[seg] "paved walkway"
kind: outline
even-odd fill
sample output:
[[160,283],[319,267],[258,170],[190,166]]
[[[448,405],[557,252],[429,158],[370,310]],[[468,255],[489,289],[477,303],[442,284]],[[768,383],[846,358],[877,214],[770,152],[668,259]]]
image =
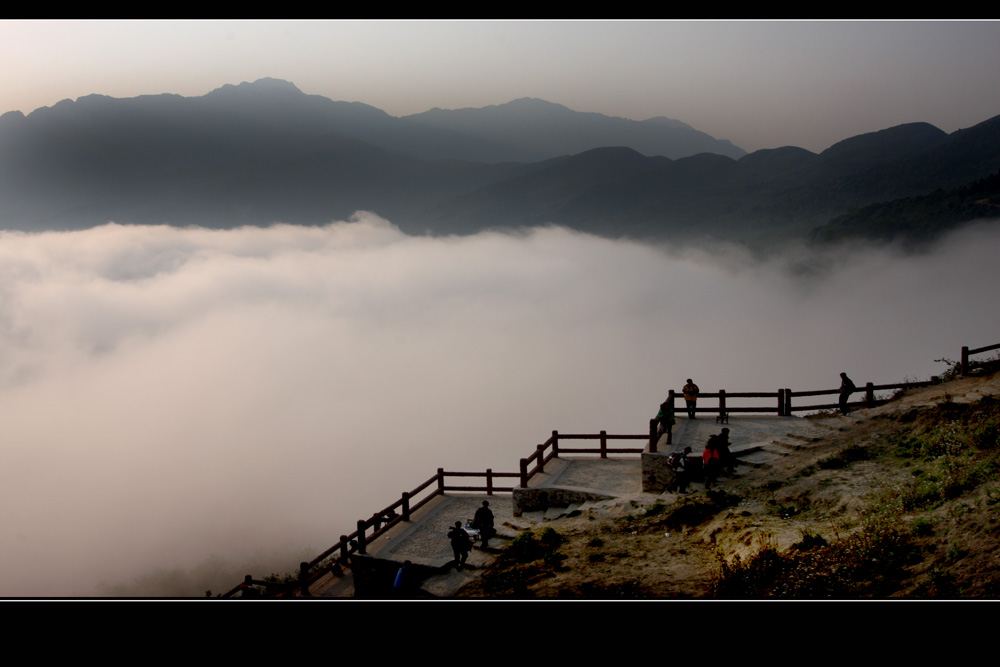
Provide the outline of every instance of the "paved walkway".
[[694,455],[700,456],[710,435],[721,433],[722,428],[730,428],[731,453],[742,463],[754,466],[762,465],[818,439],[840,425],[837,417],[817,420],[798,417],[758,416],[731,417],[728,424],[718,424],[714,419],[696,419],[678,418],[673,430],[673,444],[666,445],[666,436],[662,436],[657,451],[667,453],[681,450],[686,446],[691,446]]
[[[452,595],[495,557],[495,553],[522,532],[574,508],[555,508],[545,513],[537,512],[513,517],[511,495],[449,495],[437,497],[413,515],[409,523],[401,524],[367,547],[370,557],[401,563],[407,559],[421,568],[438,570],[436,574],[424,580],[420,587],[433,596],[446,597]],[[831,426],[796,417],[750,417],[732,417],[729,424],[717,424],[714,419],[678,419],[674,429],[673,445],[668,446],[663,436],[657,450],[666,454],[690,445],[696,455],[700,455],[709,436],[728,426],[734,455],[749,465],[760,465],[816,439],[830,430]],[[565,457],[549,462],[544,473],[531,479],[531,487],[555,487],[589,491],[618,499],[643,496],[641,485],[641,460],[635,456],[627,458]],[[469,522],[484,499],[489,500],[498,534],[491,542],[489,551],[481,551],[478,546],[471,553],[465,570],[459,571],[452,566],[453,556],[447,534],[454,521]],[[314,586],[314,594],[323,597],[349,597],[354,593],[348,576],[336,581],[331,577],[324,585]]]

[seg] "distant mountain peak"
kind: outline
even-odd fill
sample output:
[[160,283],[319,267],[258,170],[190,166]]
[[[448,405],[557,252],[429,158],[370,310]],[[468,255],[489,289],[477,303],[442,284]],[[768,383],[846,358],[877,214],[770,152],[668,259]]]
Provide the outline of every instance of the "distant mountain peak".
[[305,95],[302,91],[291,82],[277,78],[265,77],[252,82],[242,82],[238,85],[226,84],[212,91],[207,95],[212,96],[238,94],[261,93],[287,95],[291,94],[298,95]]
[[553,110],[558,109],[560,110],[573,111],[564,105],[537,98],[529,97],[517,98],[507,103],[498,106],[512,108],[535,109],[549,109]]
[[736,160],[746,153],[728,141],[716,139],[682,122],[663,117],[640,121],[593,112],[578,112],[563,105],[532,97],[521,97],[506,103],[478,108],[444,109],[436,107],[426,112],[403,117],[404,121],[475,137],[505,149],[511,156],[502,159],[520,161],[536,161],[559,155],[574,155],[598,146],[626,146],[644,155],[660,155],[674,159],[706,152],[726,155]]

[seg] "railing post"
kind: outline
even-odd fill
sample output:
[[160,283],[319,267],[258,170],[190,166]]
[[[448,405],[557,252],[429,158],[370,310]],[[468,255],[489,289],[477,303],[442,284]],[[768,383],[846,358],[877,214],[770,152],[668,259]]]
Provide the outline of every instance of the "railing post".
[[726,393],[724,389],[719,389],[719,410],[720,416],[724,415],[726,408]]
[[536,447],[536,452],[538,459],[538,472],[544,473],[544,452],[545,444],[537,444]]
[[349,555],[349,541],[346,535],[341,535],[340,539],[341,543],[341,560],[346,562]]
[[520,462],[520,484],[521,488],[527,488],[528,484],[527,469],[527,459],[521,457]]
[[492,470],[493,469],[486,469],[486,487],[487,495],[493,496]]
[[601,458],[606,460],[607,456],[607,436],[606,431],[602,430],[600,433],[600,444]]
[[358,544],[358,548],[357,550],[359,554],[366,554],[366,550],[365,533],[366,524],[364,520],[357,520]]
[[777,399],[778,403],[777,408],[777,412],[778,416],[785,416],[784,411],[784,392],[780,387],[777,392]]
[[[650,419],[649,430],[649,450],[652,454],[657,452],[658,438],[658,432],[657,428],[659,419],[654,418]],[[664,417],[664,423],[666,420]]]
[[311,597],[311,594],[309,590],[309,571],[310,567],[308,562],[304,561],[300,563],[299,578],[300,595],[304,597]]
[[870,409],[870,408],[874,407],[874,393],[873,386],[874,386],[872,382],[866,382],[866,407]]
[[789,388],[785,388],[784,392],[785,394],[785,416],[792,416],[792,390]]
[[558,458],[559,450],[559,438],[557,430],[553,430],[552,433],[553,458]]
[[444,495],[444,468],[437,468],[437,481],[438,493]]
[[968,346],[963,346],[961,350],[961,375],[964,377],[968,372],[968,362],[969,350]]
[[409,522],[410,520],[410,509],[409,502],[410,496],[409,492],[402,492],[402,520]]

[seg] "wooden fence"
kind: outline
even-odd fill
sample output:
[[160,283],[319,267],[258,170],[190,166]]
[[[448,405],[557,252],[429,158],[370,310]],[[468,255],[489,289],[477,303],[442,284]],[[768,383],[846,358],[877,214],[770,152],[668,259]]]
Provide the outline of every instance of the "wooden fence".
[[[702,392],[698,394],[698,407],[694,408],[696,414],[710,414],[723,417],[733,413],[754,413],[790,417],[795,412],[813,412],[821,410],[839,408],[839,402],[802,404],[800,400],[810,397],[840,395],[840,389],[794,391],[789,388],[783,388],[770,392],[733,392],[722,390],[712,393]],[[874,385],[871,381],[851,393],[863,393],[863,399],[847,403],[847,407],[864,407],[871,408],[886,403],[892,397],[878,397],[874,392],[889,390],[902,390],[935,384],[939,381],[935,376],[929,381]],[[662,420],[664,430],[667,434],[667,444],[672,444],[672,429],[677,411],[676,402],[684,397],[680,390],[669,390],[667,399],[664,404],[668,408],[666,419]],[[730,401],[741,398],[768,399],[768,404],[748,405],[735,405]],[[652,420],[650,430],[651,451],[656,452],[657,440],[654,436],[657,420]],[[717,405],[705,407],[702,399],[717,399]]]
[[962,376],[968,375],[970,370],[969,356],[993,350],[1000,349],[1000,344],[996,344],[979,348],[970,349],[966,346],[962,347],[961,355],[960,370]]
[[[530,457],[520,459],[520,488],[526,488],[530,479],[536,474],[544,472],[544,465],[561,454],[595,454],[604,459],[610,454],[641,454],[646,447],[630,448],[616,448],[608,447],[608,440],[637,440],[650,441],[650,435],[608,435],[606,431],[602,431],[598,434],[560,434],[554,430],[551,437],[545,442],[536,446],[536,450]],[[598,447],[584,447],[568,448],[560,445],[560,441],[567,440],[599,440]]]
[[[595,434],[560,434],[557,430],[528,457],[521,459],[519,472],[448,472],[441,468],[430,478],[409,492],[403,492],[398,500],[365,519],[358,520],[355,532],[341,536],[339,541],[311,561],[301,563],[299,581],[293,584],[254,580],[248,575],[246,581],[221,596],[232,597],[246,584],[265,586],[280,593],[299,588],[307,591],[309,584],[328,572],[343,567],[352,554],[366,554],[368,544],[401,522],[410,520],[412,514],[438,495],[451,491],[492,495],[496,493],[511,493],[515,487],[498,485],[497,480],[518,479],[519,487],[526,488],[532,476],[544,472],[545,465],[560,454],[593,454],[605,459],[609,455],[633,455],[643,453],[644,447],[609,447],[608,442],[614,440],[645,440],[651,452],[656,453],[661,422],[667,435],[667,443],[672,445],[672,429],[677,400],[683,392],[670,390],[665,405],[668,409],[664,419],[650,419],[648,435],[610,435],[605,431]],[[772,392],[731,392],[723,390],[713,393],[700,393],[698,399],[717,399],[717,405],[695,407],[696,414],[758,413],[790,416],[795,412],[814,411],[839,408],[839,402],[801,404],[800,400],[811,397],[839,395],[839,389],[801,391],[782,388]],[[875,407],[891,399],[876,397],[876,391],[901,390],[938,383],[935,377],[928,381],[876,385],[868,381],[858,392],[863,392],[864,399],[847,403],[851,407]],[[964,376],[969,370],[968,356],[1000,348],[998,344],[974,349],[962,346],[961,372]],[[560,443],[572,440],[597,442],[596,446],[566,447]],[[733,399],[762,399],[767,404],[749,405],[733,405]],[[450,479],[482,478],[482,485],[457,484]]]
[[[545,443],[538,445],[533,453],[520,461],[520,472],[495,472],[491,469],[481,472],[449,472],[441,468],[430,478],[410,491],[402,493],[399,499],[365,519],[357,520],[355,532],[341,536],[339,541],[310,561],[301,563],[299,580],[292,583],[269,582],[250,578],[221,596],[228,597],[236,595],[244,585],[251,584],[266,587],[269,594],[281,595],[291,590],[304,588],[328,572],[345,566],[352,554],[367,554],[367,545],[401,522],[410,521],[411,515],[437,496],[448,492],[481,493],[489,496],[495,493],[511,493],[515,487],[503,484],[500,480],[517,479],[520,487],[527,487],[531,478],[544,471],[544,465],[560,454],[590,454],[605,458],[609,455],[641,454],[645,448],[616,448],[607,446],[610,440],[648,440],[648,435],[608,435],[605,430],[597,434],[563,434],[553,431],[551,436]],[[597,446],[568,448],[560,446],[560,440],[595,440]],[[480,478],[484,483],[477,485],[462,484],[457,480]]]

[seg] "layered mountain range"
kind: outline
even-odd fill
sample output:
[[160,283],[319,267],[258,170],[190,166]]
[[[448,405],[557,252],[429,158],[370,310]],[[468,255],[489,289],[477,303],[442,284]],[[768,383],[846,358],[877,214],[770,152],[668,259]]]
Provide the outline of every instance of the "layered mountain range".
[[217,228],[274,223],[323,224],[365,209],[384,216],[409,233],[471,233],[486,228],[554,223],[607,236],[666,238],[705,236],[754,241],[801,236],[837,216],[879,202],[957,188],[1000,170],[1000,116],[950,134],[926,123],[911,123],[847,139],[818,154],[794,146],[747,153],[678,121],[665,118],[636,121],[573,111],[557,104],[529,98],[480,109],[440,110],[398,118],[370,106],[304,94],[291,83],[267,79],[223,87],[199,98],[164,94],[122,99],[91,95],[24,114],[13,111],[0,116],[0,228],[30,230],[83,228],[108,222],[194,224]]

